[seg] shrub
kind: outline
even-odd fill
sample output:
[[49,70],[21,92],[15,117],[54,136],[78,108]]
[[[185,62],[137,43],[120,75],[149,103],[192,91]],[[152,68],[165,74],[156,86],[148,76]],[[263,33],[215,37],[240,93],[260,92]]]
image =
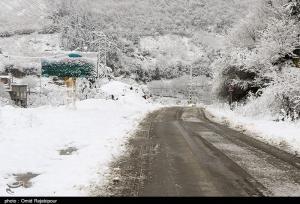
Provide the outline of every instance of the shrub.
[[59,31],[59,27],[54,25],[47,25],[49,26],[45,26],[40,30],[37,32],[40,34],[51,34],[58,33]]
[[4,38],[13,36],[15,34],[13,32],[5,31],[1,32],[0,33],[0,37]]
[[27,29],[23,29],[17,30],[13,33],[16,35],[29,35],[35,32],[37,30],[33,29],[29,29],[31,28]]

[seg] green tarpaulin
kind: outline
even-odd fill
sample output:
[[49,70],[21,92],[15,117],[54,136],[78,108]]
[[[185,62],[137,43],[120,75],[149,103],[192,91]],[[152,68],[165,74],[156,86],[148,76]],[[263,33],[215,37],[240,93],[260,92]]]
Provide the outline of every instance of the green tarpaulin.
[[68,56],[71,58],[78,58],[83,57],[79,54],[73,53],[70,53]]

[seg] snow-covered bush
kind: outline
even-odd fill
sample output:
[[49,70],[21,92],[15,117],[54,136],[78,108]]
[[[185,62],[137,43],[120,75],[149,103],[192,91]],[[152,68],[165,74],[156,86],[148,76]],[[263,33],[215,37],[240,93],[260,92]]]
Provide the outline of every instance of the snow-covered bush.
[[[233,96],[233,101],[242,101],[249,104],[240,109],[250,114],[257,115],[268,112],[276,118],[280,114],[285,118],[298,119],[298,114],[297,97],[300,89],[298,85],[300,69],[295,68],[297,60],[300,56],[296,52],[300,44],[299,38],[300,28],[300,22],[291,14],[289,5],[293,5],[295,1],[277,0],[269,1],[265,0],[259,2],[251,14],[242,19],[240,23],[236,24],[228,36],[229,40],[226,49],[222,53],[222,57],[214,63],[214,80],[215,84],[214,89],[217,94],[223,98],[229,97],[229,87],[234,87]],[[259,105],[262,108],[254,108]]]
[[66,105],[67,103],[67,93],[65,89],[57,89],[51,90],[43,88],[41,94],[41,95],[38,93],[33,93],[29,95],[28,96],[28,106],[31,107],[37,107],[47,105],[55,106]]
[[269,119],[274,120],[278,119],[280,116],[280,100],[277,95],[278,94],[274,93],[273,87],[269,87],[263,90],[263,94],[259,97],[254,94],[250,94],[250,95],[247,99],[247,103],[238,105],[235,111],[240,114],[244,116],[246,116],[254,118],[265,118]]
[[104,83],[105,85],[105,80],[103,79],[89,80],[85,78],[80,78],[76,80],[77,86],[77,93],[76,93],[79,100],[92,99],[92,98],[97,99],[105,98],[105,96],[103,92],[102,92],[100,88]]
[[[42,86],[40,91],[40,86],[36,86],[32,89],[32,93],[28,97],[28,107],[36,107],[46,105],[56,106],[65,105],[71,103],[73,95],[72,88],[67,88],[64,84],[63,80],[54,79],[56,80],[53,83],[53,78],[44,78],[43,76],[41,83]],[[99,99],[105,98],[105,96],[101,90],[101,86],[107,82],[107,79],[98,79],[98,80],[82,78],[77,78],[76,83],[75,94],[76,100]]]
[[281,108],[281,114],[283,119],[285,118],[293,120],[300,119],[300,99],[299,101],[300,93],[300,73],[299,69],[293,68],[283,68],[283,70],[281,74],[276,74],[274,81],[271,86],[273,88],[273,92],[276,93],[277,98],[279,99],[279,103]]
[[1,81],[0,83],[0,106],[2,105],[6,105],[11,104],[11,100],[9,94],[4,86],[4,85]]
[[14,34],[17,35],[28,35],[33,33],[37,31],[36,30],[31,28],[23,28],[25,29],[21,29],[15,30]]
[[31,90],[36,87],[37,87],[38,83],[38,79],[36,77],[32,76],[27,76],[25,77],[21,80],[22,84],[28,85],[27,86],[29,95],[31,94]]
[[285,68],[282,73],[279,74],[275,72],[272,74],[276,75],[274,81],[272,81],[268,87],[263,88],[259,90],[259,95],[251,94],[247,99],[247,103],[238,107],[236,111],[240,113],[245,116],[250,116],[260,118],[264,117],[268,117],[274,120],[294,120],[299,119],[300,113],[300,73],[297,69],[293,68]]
[[6,37],[10,37],[14,35],[14,32],[8,31],[0,31],[0,37],[5,38]]

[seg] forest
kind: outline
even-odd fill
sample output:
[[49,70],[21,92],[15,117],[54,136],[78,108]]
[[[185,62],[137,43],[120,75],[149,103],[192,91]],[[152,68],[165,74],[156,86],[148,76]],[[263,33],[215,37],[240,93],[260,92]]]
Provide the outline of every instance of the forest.
[[[98,32],[104,32],[109,38],[108,61],[108,66],[112,68],[114,75],[129,76],[133,74],[137,75],[136,79],[145,82],[149,82],[153,80],[178,78],[187,74],[192,66],[195,76],[205,75],[213,80],[215,95],[228,101],[229,87],[234,87],[233,100],[243,104],[251,102],[247,109],[250,113],[252,109],[263,112],[267,110],[294,119],[299,118],[299,77],[299,56],[300,52],[299,41],[299,16],[300,12],[298,0],[269,0],[259,1],[215,0],[211,1],[185,0],[126,0],[121,3],[115,0],[107,1],[81,1],[82,6],[78,6],[73,0],[52,2],[49,18],[53,20],[53,26],[61,32],[61,41],[66,49],[77,49],[93,51],[98,49],[98,43],[89,44],[96,38]],[[168,58],[163,52],[159,57],[157,53],[142,49],[139,42],[145,37],[151,36],[155,39],[170,35],[180,36],[182,39],[186,38],[204,54],[187,62],[181,59],[175,61]],[[173,52],[187,52],[186,48],[173,46]],[[222,39],[220,45],[212,45],[212,41],[218,38]],[[150,59],[155,59],[157,63],[147,63]]]

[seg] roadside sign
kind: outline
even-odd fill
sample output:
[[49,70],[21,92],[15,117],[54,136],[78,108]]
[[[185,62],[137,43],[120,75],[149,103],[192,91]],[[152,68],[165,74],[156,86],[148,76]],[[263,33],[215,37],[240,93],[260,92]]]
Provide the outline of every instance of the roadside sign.
[[74,78],[83,77],[91,77],[95,75],[94,68],[94,64],[84,59],[76,58],[64,58],[62,59],[42,60],[42,76],[49,77],[49,76],[66,77],[76,77]]

